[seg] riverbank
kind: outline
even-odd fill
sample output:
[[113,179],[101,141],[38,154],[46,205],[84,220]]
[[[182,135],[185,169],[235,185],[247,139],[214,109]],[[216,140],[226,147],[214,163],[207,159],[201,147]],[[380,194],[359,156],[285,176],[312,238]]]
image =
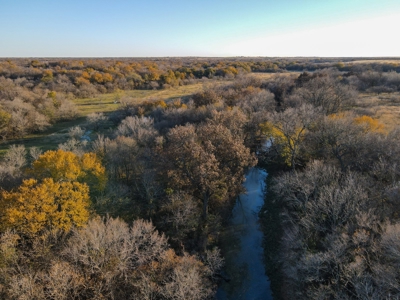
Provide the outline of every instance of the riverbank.
[[273,176],[268,176],[266,179],[266,187],[264,197],[264,203],[259,213],[260,224],[264,236],[263,239],[264,261],[266,273],[270,281],[270,288],[274,299],[279,300],[283,299],[282,286],[283,278],[281,272],[281,267],[279,259],[280,244],[280,240],[282,236],[281,217],[281,213],[282,209],[281,204],[277,201],[273,191],[270,189]]

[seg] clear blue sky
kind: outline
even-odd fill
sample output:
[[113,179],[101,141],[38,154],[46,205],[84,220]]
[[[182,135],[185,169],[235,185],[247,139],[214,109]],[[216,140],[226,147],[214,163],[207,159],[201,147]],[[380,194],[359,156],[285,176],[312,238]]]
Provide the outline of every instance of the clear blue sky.
[[160,56],[400,56],[400,0],[244,0],[240,1],[230,0],[108,0],[0,0],[0,57],[105,57]]

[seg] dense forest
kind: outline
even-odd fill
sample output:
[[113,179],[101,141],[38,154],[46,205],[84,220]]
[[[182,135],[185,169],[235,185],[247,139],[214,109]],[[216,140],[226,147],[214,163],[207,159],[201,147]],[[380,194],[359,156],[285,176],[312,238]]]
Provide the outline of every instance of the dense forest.
[[[363,104],[368,97],[397,107],[400,103],[400,61],[388,60],[344,58],[309,59],[301,58],[218,58],[108,59],[0,59],[0,135],[8,147],[0,162],[0,298],[9,299],[213,299],[219,282],[225,277],[221,272],[225,254],[219,249],[220,235],[230,218],[237,196],[244,192],[243,184],[247,170],[258,165],[269,172],[265,204],[260,214],[265,237],[265,260],[275,299],[381,299],[400,296],[400,249],[398,212],[400,172],[400,132],[393,120],[378,119],[375,111]],[[69,128],[65,134],[67,140],[46,151],[38,147],[24,147],[24,138],[81,115],[74,102],[79,98],[95,97],[100,94],[112,94],[120,107],[108,114],[96,113],[88,115],[85,121]],[[140,100],[121,95],[120,91],[166,89],[210,81],[217,83],[185,97]],[[255,76],[264,72],[272,73],[270,77]]]

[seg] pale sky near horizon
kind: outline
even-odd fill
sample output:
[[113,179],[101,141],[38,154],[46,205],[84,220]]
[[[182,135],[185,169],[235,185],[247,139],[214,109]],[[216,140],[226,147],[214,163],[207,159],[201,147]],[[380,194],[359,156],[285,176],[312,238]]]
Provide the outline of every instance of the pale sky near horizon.
[[400,0],[248,0],[244,1],[226,0],[205,0],[201,1],[183,0],[68,0],[0,0],[0,57],[122,57],[209,56],[351,56],[361,57],[383,56],[400,56],[400,41],[398,34],[400,27]]

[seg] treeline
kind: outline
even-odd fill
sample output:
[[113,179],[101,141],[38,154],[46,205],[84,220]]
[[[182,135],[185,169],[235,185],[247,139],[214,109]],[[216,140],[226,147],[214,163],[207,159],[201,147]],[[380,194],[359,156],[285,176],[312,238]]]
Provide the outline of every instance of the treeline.
[[[11,80],[18,86],[33,90],[38,89],[72,94],[77,97],[89,97],[99,93],[113,92],[117,89],[123,90],[165,88],[185,84],[195,79],[225,77],[232,78],[240,74],[254,72],[314,71],[334,67],[342,71],[359,73],[367,70],[382,72],[400,72],[400,61],[396,64],[396,60],[377,62],[365,60],[363,62],[351,63],[357,59],[319,58],[312,59],[308,58],[233,58],[229,59],[219,58],[172,58],[124,59],[6,59],[0,60],[0,77]],[[7,90],[10,94],[12,89],[8,86]]]
[[[267,121],[261,127],[269,142],[262,160],[272,174],[264,208],[260,214],[266,234],[266,259],[276,299],[386,299],[399,297],[400,291],[398,264],[399,260],[399,189],[400,171],[399,167],[400,153],[398,146],[400,141],[399,128],[387,132],[385,126],[370,116],[359,114],[351,109],[351,102],[355,96],[350,87],[354,81],[349,77],[336,76],[332,73],[321,72],[308,76],[302,75],[286,86],[295,86],[285,93],[279,110],[268,114]],[[356,87],[364,90],[367,74],[362,74],[354,78],[357,82]],[[390,74],[383,74],[381,78],[390,78]],[[343,85],[339,81],[351,84]]]

